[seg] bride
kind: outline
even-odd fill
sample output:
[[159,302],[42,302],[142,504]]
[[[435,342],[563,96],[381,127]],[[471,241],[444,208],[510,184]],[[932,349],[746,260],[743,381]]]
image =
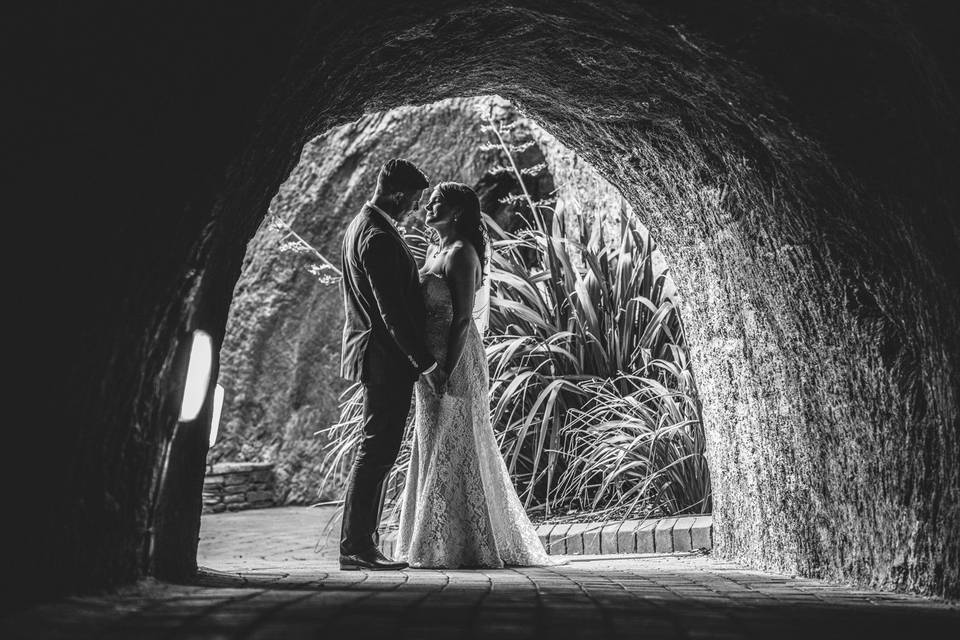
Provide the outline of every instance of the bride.
[[413,567],[449,568],[554,565],[562,562],[547,555],[517,495],[496,442],[489,417],[488,372],[483,343],[473,317],[477,291],[488,291],[484,266],[489,254],[477,194],[467,185],[449,182],[437,185],[427,205],[426,224],[439,232],[440,245],[429,252],[419,275],[427,314],[426,331],[428,346],[449,377],[443,393],[436,394],[425,384],[417,383],[414,433],[397,540],[397,555]]

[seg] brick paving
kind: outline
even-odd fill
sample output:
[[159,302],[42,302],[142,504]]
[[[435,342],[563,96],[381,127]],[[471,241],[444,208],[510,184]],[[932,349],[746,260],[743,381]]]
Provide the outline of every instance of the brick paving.
[[[401,572],[340,572],[337,568],[334,542],[339,529],[329,509],[284,508],[204,516],[198,562],[205,567],[194,584],[176,585],[148,581],[109,595],[70,598],[14,614],[0,623],[1,638],[86,638],[104,640],[127,638],[399,638],[600,638],[881,638],[953,633],[960,629],[960,607],[955,603],[861,589],[757,571],[696,553],[580,556],[561,567],[470,571],[409,570]],[[333,525],[321,536],[326,523]]]

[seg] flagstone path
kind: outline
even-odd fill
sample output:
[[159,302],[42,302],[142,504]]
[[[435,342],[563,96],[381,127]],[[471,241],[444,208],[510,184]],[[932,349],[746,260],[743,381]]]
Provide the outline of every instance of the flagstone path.
[[960,607],[955,603],[863,589],[759,571],[695,553],[573,557],[568,565],[558,567],[470,571],[409,570],[400,572],[339,572],[334,545],[338,528],[331,509],[281,508],[204,516],[198,561],[204,568],[194,584],[177,585],[148,581],[109,595],[76,597],[31,608],[0,621],[0,638],[160,639],[165,638],[377,638],[404,639],[457,638],[812,638],[890,638],[952,633],[960,629]]

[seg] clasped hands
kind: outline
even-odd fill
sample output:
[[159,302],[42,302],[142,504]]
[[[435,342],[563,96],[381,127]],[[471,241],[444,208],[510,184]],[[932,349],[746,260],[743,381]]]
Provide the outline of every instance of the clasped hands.
[[448,382],[448,375],[442,366],[438,365],[433,370],[428,373],[422,374],[426,383],[433,392],[438,395],[443,395],[446,393]]

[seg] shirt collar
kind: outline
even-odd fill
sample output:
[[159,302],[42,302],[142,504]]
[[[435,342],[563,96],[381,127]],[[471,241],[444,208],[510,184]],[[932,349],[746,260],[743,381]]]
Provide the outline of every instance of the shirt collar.
[[393,228],[398,229],[398,222],[391,217],[383,210],[372,202],[373,201],[369,201],[365,204],[380,214]]

